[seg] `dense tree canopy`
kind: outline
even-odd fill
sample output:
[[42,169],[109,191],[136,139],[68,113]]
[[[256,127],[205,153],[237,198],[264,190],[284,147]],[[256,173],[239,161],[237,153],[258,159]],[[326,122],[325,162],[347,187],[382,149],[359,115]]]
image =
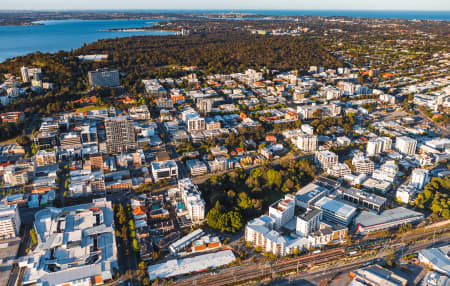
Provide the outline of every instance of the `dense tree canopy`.
[[245,172],[241,169],[235,170],[227,174],[214,176],[204,183],[199,186],[208,208],[207,221],[208,225],[221,231],[235,232],[241,228],[247,220],[251,219],[263,213],[266,208],[272,203],[282,197],[284,193],[294,192],[301,187],[312,181],[316,173],[316,169],[313,163],[305,158],[299,161],[291,160],[282,161],[280,167],[264,166],[254,169],[249,172]]

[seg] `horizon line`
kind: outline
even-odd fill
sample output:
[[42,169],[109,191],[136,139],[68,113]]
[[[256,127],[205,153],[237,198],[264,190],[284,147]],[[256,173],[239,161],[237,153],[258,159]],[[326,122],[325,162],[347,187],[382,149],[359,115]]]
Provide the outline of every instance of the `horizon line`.
[[147,8],[128,8],[106,9],[90,9],[78,8],[74,9],[70,8],[65,8],[23,9],[20,8],[16,9],[0,9],[0,12],[17,12],[24,11],[22,12],[35,11],[33,12],[46,11],[101,11],[105,12],[110,11],[173,11],[188,11],[192,13],[206,11],[228,11],[231,13],[234,11],[361,11],[368,12],[372,11],[387,12],[393,11],[398,12],[433,12],[450,13],[450,9],[448,10],[420,10],[398,9],[343,9],[339,8],[333,9],[291,9],[287,8],[281,9],[257,8],[220,8],[216,9],[192,8],[159,8],[155,9]]

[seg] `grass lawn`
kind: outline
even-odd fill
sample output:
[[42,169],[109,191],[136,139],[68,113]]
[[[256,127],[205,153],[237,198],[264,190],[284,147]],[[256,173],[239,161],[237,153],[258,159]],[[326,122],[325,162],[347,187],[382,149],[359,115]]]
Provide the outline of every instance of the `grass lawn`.
[[87,106],[76,109],[76,112],[84,112],[93,110],[97,110],[107,108],[106,106],[99,106],[93,105],[95,106],[89,105],[91,106]]

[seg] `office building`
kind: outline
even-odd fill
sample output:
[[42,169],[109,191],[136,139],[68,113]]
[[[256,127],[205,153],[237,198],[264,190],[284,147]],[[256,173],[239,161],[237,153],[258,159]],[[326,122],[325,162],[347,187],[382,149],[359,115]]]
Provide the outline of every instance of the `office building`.
[[186,162],[186,166],[192,176],[197,176],[205,174],[208,170],[206,165],[204,162],[197,159],[193,159],[191,160],[187,160]]
[[105,120],[106,140],[108,152],[113,153],[117,153],[126,152],[131,149],[136,149],[136,141],[133,121],[125,116],[119,116],[117,117],[110,117]]
[[429,180],[429,170],[425,169],[414,169],[412,172],[412,178],[411,185],[420,190],[423,189],[428,182]]
[[10,165],[5,168],[3,176],[3,179],[5,183],[13,186],[22,186],[28,184],[32,177],[32,175],[31,171],[27,168],[17,167],[13,165]]
[[326,150],[324,151],[318,151],[316,154],[316,159],[323,170],[327,170],[328,169],[332,167],[330,166],[336,165],[338,162],[338,156],[334,153],[330,151]]
[[19,213],[19,209],[17,204],[6,204],[6,202],[0,202],[0,240],[14,238],[19,235],[21,223],[21,221]]
[[399,152],[405,155],[409,155],[411,156],[415,154],[416,152],[417,142],[416,140],[409,137],[403,136],[396,138],[395,149]]
[[304,134],[297,136],[293,141],[296,146],[300,151],[311,152],[316,151],[317,149],[317,136],[308,134]]
[[96,127],[95,126],[85,125],[81,127],[81,131],[80,133],[81,137],[81,141],[83,144],[90,143],[96,143],[98,142],[98,138],[97,134],[98,132]]
[[155,181],[158,181],[164,179],[177,179],[178,177],[178,170],[177,163],[173,160],[166,160],[168,161],[154,162],[151,163],[152,169],[152,174]]
[[322,210],[322,216],[324,220],[337,224],[348,226],[351,222],[353,218],[356,214],[357,210],[356,208],[350,205],[334,199],[327,197],[323,197],[314,204],[314,205]]
[[29,254],[19,261],[19,267],[26,267],[23,280],[23,285],[46,285],[50,286],[65,285],[69,286],[88,285],[99,285],[112,280],[115,271],[118,267],[116,239],[114,225],[114,215],[111,202],[103,199],[94,199],[92,203],[61,208],[48,208],[38,211],[35,215],[34,228],[36,232],[38,245]]
[[349,202],[359,207],[371,209],[376,211],[379,213],[384,209],[386,202],[386,198],[370,193],[354,188],[347,188],[349,189],[340,188],[338,192],[339,197],[344,200]]
[[98,87],[115,87],[120,85],[119,77],[119,73],[118,70],[112,69],[98,69],[95,71],[89,71],[88,74],[89,82],[90,86],[95,88]]
[[70,132],[68,133],[64,133],[60,135],[60,144],[61,148],[68,149],[72,149],[79,148],[82,146],[81,143],[81,139],[79,134],[74,132]]

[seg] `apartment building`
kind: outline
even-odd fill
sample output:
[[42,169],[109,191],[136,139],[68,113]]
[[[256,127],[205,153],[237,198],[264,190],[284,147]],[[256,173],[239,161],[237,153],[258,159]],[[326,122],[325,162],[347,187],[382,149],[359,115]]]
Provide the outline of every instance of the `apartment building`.
[[294,198],[287,197],[285,198],[280,200],[272,204],[269,208],[269,216],[275,219],[275,221],[274,225],[275,229],[279,229],[294,217],[295,205],[295,200]]
[[406,136],[396,137],[395,149],[399,152],[405,155],[409,155],[411,156],[415,154],[416,152],[417,144],[417,140],[411,138]]
[[188,178],[179,180],[178,185],[178,189],[181,194],[182,199],[185,206],[188,211],[189,217],[193,223],[197,223],[202,222],[205,218],[205,210],[206,208],[205,201],[201,198],[201,194],[197,186],[198,185],[193,184],[192,180]]
[[351,170],[349,166],[347,164],[343,163],[338,163],[331,166],[327,169],[327,173],[332,176],[334,177],[341,178],[349,174],[351,174]]
[[302,134],[293,139],[293,142],[299,150],[307,152],[313,152],[317,150],[318,141],[317,140],[317,136],[308,134]]
[[370,159],[366,158],[362,152],[357,152],[354,156],[352,160],[352,164],[354,167],[356,172],[360,174],[369,174],[373,173],[374,169],[374,164]]
[[326,170],[330,168],[338,163],[338,156],[334,153],[330,151],[326,150],[324,151],[318,151],[316,154],[316,159],[322,169]]
[[412,176],[411,185],[420,190],[423,189],[428,182],[430,178],[429,177],[429,170],[425,169],[414,169],[412,172]]
[[366,151],[368,156],[373,156],[380,153],[390,150],[392,146],[392,141],[393,140],[388,137],[379,137],[374,139],[370,139],[367,144]]
[[9,205],[4,202],[0,202],[0,240],[14,238],[19,235],[20,228],[21,224],[21,221],[19,213],[19,209],[17,204],[11,204]]

